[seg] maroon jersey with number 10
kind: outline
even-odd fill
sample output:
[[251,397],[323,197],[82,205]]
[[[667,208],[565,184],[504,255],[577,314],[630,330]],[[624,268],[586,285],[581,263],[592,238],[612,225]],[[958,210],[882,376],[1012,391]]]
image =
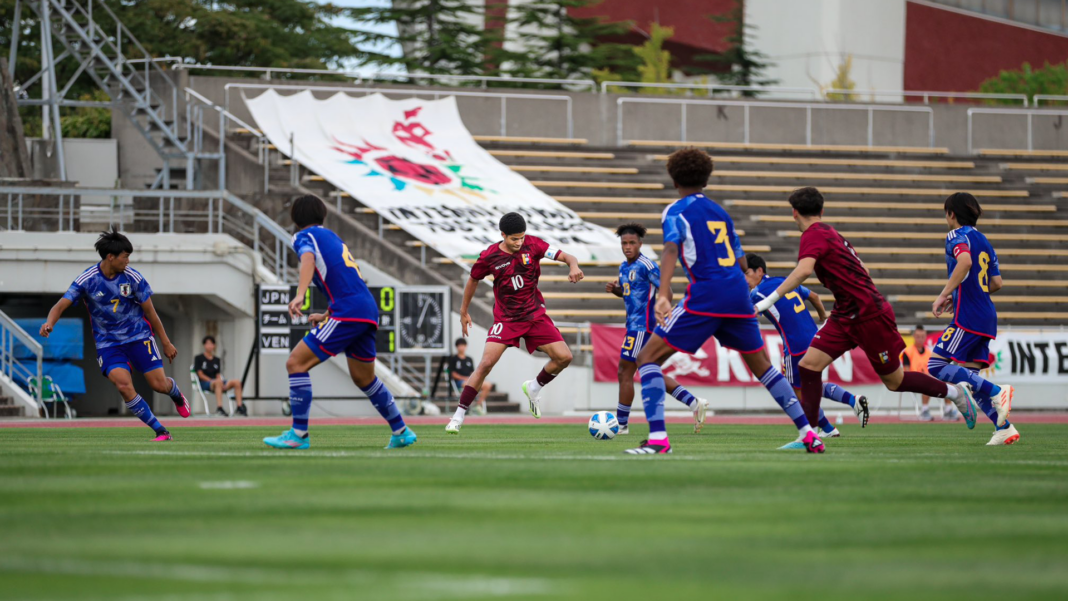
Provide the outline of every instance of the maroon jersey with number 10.
[[883,314],[892,309],[876,288],[872,280],[852,246],[831,226],[822,222],[815,222],[801,235],[798,260],[808,257],[816,258],[815,272],[820,282],[833,293],[835,300],[831,318],[860,321]]
[[539,238],[528,234],[519,252],[509,254],[500,249],[500,243],[496,243],[481,253],[479,258],[471,268],[471,277],[479,281],[490,275],[494,276],[494,322],[523,322],[534,321],[546,313],[543,296],[538,289],[540,274],[540,261],[543,256],[556,260],[560,251]]

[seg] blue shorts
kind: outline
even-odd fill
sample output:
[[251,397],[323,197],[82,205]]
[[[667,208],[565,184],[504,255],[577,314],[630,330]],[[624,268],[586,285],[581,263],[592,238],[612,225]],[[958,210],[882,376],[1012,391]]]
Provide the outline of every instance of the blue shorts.
[[989,349],[990,338],[969,332],[955,325],[951,325],[944,330],[932,352],[933,354],[962,363],[968,363],[973,362],[990,366]]
[[799,370],[799,364],[805,353],[798,355],[783,354],[782,363],[782,374],[794,389],[800,389],[801,385]]
[[[206,392],[211,392],[211,387],[212,381],[199,380],[201,389]],[[225,387],[227,380],[223,378],[222,382]]]
[[97,349],[98,361],[102,374],[107,377],[111,370],[120,368],[130,371],[136,370],[141,373],[147,373],[163,367],[162,356],[153,338],[149,338],[120,345]]
[[693,354],[710,338],[714,336],[722,346],[745,354],[757,352],[764,348],[764,343],[756,317],[741,318],[705,316],[686,312],[680,303],[673,310],[667,321],[667,327],[658,326],[655,331],[668,345],[678,351]]
[[362,321],[343,321],[331,318],[311,330],[302,340],[321,361],[326,361],[331,357],[343,353],[350,358],[366,362],[373,362],[376,357],[376,339],[377,323]]
[[621,361],[636,362],[639,353],[651,337],[652,333],[644,330],[637,331],[631,330],[627,330],[620,352],[620,357]]

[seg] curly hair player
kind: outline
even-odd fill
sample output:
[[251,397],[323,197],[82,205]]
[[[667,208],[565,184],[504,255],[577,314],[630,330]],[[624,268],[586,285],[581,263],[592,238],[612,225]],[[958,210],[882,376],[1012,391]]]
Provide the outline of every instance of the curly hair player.
[[[654,309],[660,282],[660,271],[658,266],[641,252],[642,241],[648,230],[640,223],[628,223],[619,226],[616,231],[625,259],[620,265],[618,280],[606,284],[605,290],[624,300],[626,311],[626,334],[621,348],[618,368],[619,396],[616,415],[620,426],[619,434],[629,434],[629,418],[634,396],[634,379],[637,369],[636,359],[645,344],[651,337],[656,324]],[[696,397],[670,377],[664,376],[667,392],[691,409],[694,415],[694,432],[699,433],[707,417],[708,401]]]
[[[923,373],[904,370],[899,359],[906,347],[898,331],[893,309],[876,288],[866,268],[849,242],[823,220],[824,197],[815,187],[806,187],[794,191],[789,198],[801,236],[797,267],[777,288],[756,304],[757,312],[765,312],[785,295],[795,290],[814,272],[821,283],[833,293],[835,301],[831,316],[814,337],[810,346],[798,365],[801,386],[802,404],[809,420],[817,420],[823,391],[822,372],[838,357],[858,346],[862,349],[887,388],[892,391],[913,392],[939,398],[951,398],[973,428],[976,408],[968,391],[960,385],[949,385]],[[818,444],[822,449],[822,442],[817,438],[803,442],[810,451]]]
[[526,234],[526,222],[521,214],[513,212],[504,215],[499,222],[502,241],[484,250],[472,267],[465,289],[460,312],[463,336],[467,336],[472,320],[467,310],[481,280],[493,275],[494,322],[490,329],[480,363],[467,381],[461,393],[458,408],[446,427],[448,434],[459,434],[468,409],[477,396],[484,381],[508,347],[518,347],[520,338],[524,338],[527,351],[532,354],[536,349],[549,355],[549,361],[535,378],[522,384],[522,389],[528,400],[530,413],[536,418],[541,418],[540,391],[571,363],[572,353],[545,309],[544,300],[538,286],[541,270],[540,261],[543,257],[566,263],[570,269],[568,278],[573,284],[581,281],[584,276],[575,257],[551,246],[539,238]]
[[[133,368],[142,373],[153,391],[169,395],[183,419],[191,416],[190,406],[172,377],[165,376],[162,360],[165,355],[171,363],[178,353],[166,333],[150,298],[153,292],[145,277],[128,265],[134,247],[127,237],[113,229],[100,235],[94,246],[102,260],[86,270],[76,278],[62,298],[53,306],[40,330],[40,335],[47,338],[64,311],[81,300],[89,312],[101,373],[115,385],[129,410],[156,433],[155,442],[172,440],[171,434],[156,418],[148,404],[134,389],[131,373]],[[163,353],[156,344],[154,335],[159,337]]]
[[[713,335],[724,347],[740,352],[750,370],[791,417],[806,440],[819,440],[805,416],[789,382],[770,364],[745,278],[746,260],[732,221],[726,211],[703,194],[713,170],[712,158],[701,150],[689,148],[674,152],[668,159],[667,169],[681,198],[663,212],[664,248],[661,259],[661,281],[655,307],[658,327],[638,357],[644,407],[650,430],[649,438],[637,448],[626,450],[630,454],[664,454],[672,452],[665,425],[663,409],[666,385],[661,366],[675,351],[694,353]],[[677,260],[681,261],[689,280],[687,291],[681,302],[672,309],[670,284]],[[822,442],[809,446],[812,452],[822,452]]]

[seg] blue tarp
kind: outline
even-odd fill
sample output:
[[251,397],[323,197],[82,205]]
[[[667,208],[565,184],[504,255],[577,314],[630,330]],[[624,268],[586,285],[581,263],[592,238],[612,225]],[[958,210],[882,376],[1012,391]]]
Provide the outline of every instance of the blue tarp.
[[[37,318],[24,318],[15,320],[17,324],[41,344],[44,349],[44,360],[81,360],[84,356],[83,320],[79,318],[61,318],[56,324],[48,339],[39,336],[39,330],[44,320]],[[20,360],[35,358],[31,350],[16,340],[14,347],[15,358]]]
[[[44,375],[51,376],[53,380],[67,397],[86,394],[86,390],[84,372],[81,367],[66,361],[44,361],[42,367]],[[21,360],[19,362],[31,376],[36,377],[36,360]],[[29,391],[28,383],[17,377],[18,383]]]

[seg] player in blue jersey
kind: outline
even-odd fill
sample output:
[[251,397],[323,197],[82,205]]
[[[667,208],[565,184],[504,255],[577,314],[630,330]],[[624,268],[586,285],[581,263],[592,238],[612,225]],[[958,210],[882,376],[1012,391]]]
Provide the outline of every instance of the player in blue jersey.
[[[647,232],[646,228],[637,222],[619,225],[616,231],[625,259],[620,265],[618,280],[607,284],[605,291],[623,299],[626,309],[626,334],[621,348],[618,368],[619,396],[616,415],[620,428],[619,434],[629,434],[629,418],[634,396],[634,378],[637,368],[636,359],[646,341],[650,339],[656,324],[654,307],[660,282],[660,271],[656,264],[641,253],[642,241]],[[708,401],[696,397],[670,377],[665,376],[666,391],[693,411],[695,433],[700,432],[707,415]]]
[[[676,151],[668,159],[667,170],[681,198],[666,209],[662,216],[664,246],[661,265],[661,282],[655,307],[658,327],[638,357],[644,407],[650,428],[650,437],[637,448],[625,451],[631,454],[662,454],[672,452],[665,426],[663,411],[665,384],[661,366],[676,350],[693,354],[713,335],[725,347],[739,352],[749,368],[794,421],[802,432],[812,452],[823,452],[823,445],[810,425],[790,384],[771,364],[760,331],[745,276],[746,261],[731,218],[724,209],[703,194],[713,169],[712,159],[702,150],[689,148]],[[690,282],[682,301],[672,309],[671,281],[677,260],[681,262]]]
[[[180,415],[185,419],[191,415],[190,406],[172,378],[165,376],[162,360],[165,355],[171,363],[178,353],[167,335],[151,301],[152,289],[141,274],[129,266],[129,258],[134,249],[130,240],[116,230],[101,234],[94,246],[102,260],[78,276],[64,295],[52,308],[40,330],[40,335],[47,338],[64,311],[77,302],[84,302],[89,314],[101,372],[116,386],[128,409],[155,432],[157,442],[171,440],[171,434],[160,423],[145,400],[134,389],[131,373],[134,369],[142,373],[153,390],[171,397]],[[157,346],[154,336],[158,336],[161,344]]]
[[[782,339],[784,349],[782,373],[796,391],[800,391],[799,364],[819,328],[806,307],[806,300],[815,308],[821,322],[827,318],[826,310],[819,296],[804,286],[799,286],[796,290],[785,295],[767,310],[761,314],[773,324]],[[770,295],[785,279],[781,277],[773,277],[767,274],[767,266],[764,258],[751,253],[746,255],[747,268],[746,279],[751,291],[751,301],[755,304]],[[868,423],[869,415],[867,399],[863,396],[856,396],[836,384],[823,383],[823,397],[852,407],[863,428]],[[831,424],[821,408],[819,415],[819,428],[824,434],[823,438],[832,438],[840,436],[840,432]],[[804,449],[802,437],[785,445],[781,449]]]
[[[1008,420],[1014,393],[1013,386],[997,386],[979,375],[979,369],[989,366],[989,342],[997,335],[997,313],[990,296],[1003,286],[997,256],[989,241],[975,226],[983,210],[972,194],[960,192],[948,196],[944,205],[946,220],[951,230],[946,238],[945,251],[949,281],[931,306],[936,318],[947,312],[954,314],[953,323],[944,330],[928,362],[928,373],[946,383],[969,385],[976,403],[995,424],[996,430],[988,446],[1011,445],[1019,440],[1019,433]],[[969,428],[974,426],[975,417],[965,414]]]
[[272,447],[284,449],[308,449],[310,444],[308,425],[312,399],[312,388],[309,370],[336,355],[344,353],[352,380],[367,396],[380,415],[388,422],[393,434],[386,449],[410,446],[416,442],[416,435],[405,423],[390,391],[375,375],[376,337],[378,322],[377,303],[364,282],[358,266],[347,246],[335,233],[323,226],[328,210],[322,200],[312,194],[296,198],[291,207],[291,217],[298,231],[293,237],[293,245],[299,260],[299,276],[297,292],[289,305],[289,314],[295,319],[302,316],[301,307],[312,281],[330,300],[326,313],[309,315],[307,320],[315,326],[293,350],[285,364],[289,375],[292,428],[279,436],[265,438],[264,443]]

